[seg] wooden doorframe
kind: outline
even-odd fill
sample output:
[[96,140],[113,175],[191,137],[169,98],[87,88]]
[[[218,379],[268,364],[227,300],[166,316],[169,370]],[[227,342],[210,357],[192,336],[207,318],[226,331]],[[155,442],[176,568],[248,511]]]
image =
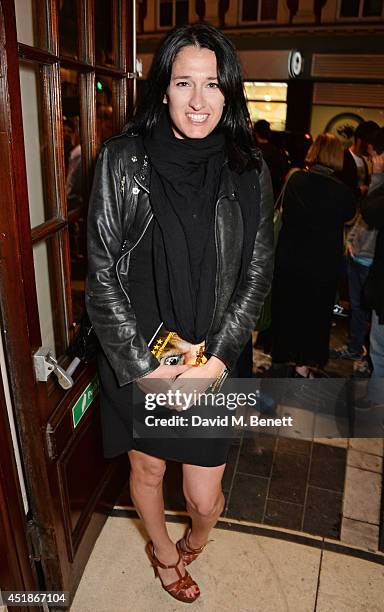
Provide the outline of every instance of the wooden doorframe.
[[[32,261],[22,256],[24,252],[32,250],[31,235],[28,219],[22,219],[17,209],[17,204],[24,203],[23,210],[28,210],[27,183],[23,133],[15,16],[13,0],[0,0],[0,181],[2,192],[2,205],[0,209],[0,314],[3,328],[4,350],[7,359],[12,398],[21,442],[27,485],[29,490],[32,514],[39,517],[39,522],[33,526],[41,547],[46,551],[43,561],[43,569],[48,588],[54,590],[56,586],[56,579],[60,572],[60,564],[56,554],[57,544],[46,463],[44,431],[39,419],[37,392],[30,349],[27,306],[30,299],[35,299],[30,282]],[[22,267],[28,265],[29,271]]]
[[[94,454],[101,458],[101,433],[96,401],[85,415],[74,436],[71,408],[76,395],[84,390],[95,373],[95,366],[82,366],[78,368],[74,387],[67,394],[51,379],[48,384],[36,382],[32,354],[41,342],[33,252],[33,245],[40,240],[45,240],[56,231],[67,230],[68,219],[62,218],[60,205],[54,217],[31,229],[28,198],[26,160],[19,69],[21,58],[42,66],[44,92],[57,94],[56,104],[60,108],[60,91],[57,80],[59,63],[90,75],[90,64],[58,56],[51,50],[18,43],[14,0],[0,0],[0,180],[3,204],[0,208],[0,319],[9,385],[29,501],[30,513],[24,527],[24,545],[20,540],[20,559],[23,555],[22,547],[28,547],[30,556],[41,563],[41,583],[37,586],[42,590],[75,590],[95,540],[106,519],[108,512],[127,476],[127,455],[116,461],[100,461],[97,465],[99,480],[92,484],[91,496],[82,502],[80,519],[73,527],[69,519],[72,499],[76,502],[77,488],[67,491],[68,476],[76,464],[76,453],[81,454],[77,443],[86,440],[85,444],[99,436]],[[123,67],[93,66],[93,78],[98,73],[116,80],[113,91],[117,122],[121,123],[125,117],[127,94],[130,89],[125,65],[128,61],[128,44],[123,41],[120,47]],[[132,0],[113,0],[114,16],[118,6],[122,7],[121,19],[128,20],[125,7],[131,7]],[[52,438],[61,442],[59,457],[52,453]],[[82,0],[83,10],[92,12],[93,0]],[[55,132],[58,156],[62,142],[60,129]],[[45,0],[45,5],[54,11],[56,0]],[[54,63],[53,80],[44,79]],[[55,114],[49,121],[61,126]],[[62,367],[66,367],[69,357],[63,355]],[[0,538],[11,529],[3,530],[0,522]],[[88,462],[88,470],[95,470],[95,464]],[[52,406],[52,414],[40,408]],[[86,176],[91,179],[91,163]],[[0,503],[6,497],[0,490]],[[93,120],[93,132],[96,133],[96,124]],[[85,77],[83,86],[90,85]],[[12,562],[16,569],[17,564],[14,558]],[[23,539],[19,528],[19,539]]]
[[3,591],[12,590],[39,590],[40,586],[35,570],[33,559],[27,544],[27,518],[25,514],[19,482],[10,429],[3,385],[0,376],[0,549],[2,553],[0,557],[0,586]]

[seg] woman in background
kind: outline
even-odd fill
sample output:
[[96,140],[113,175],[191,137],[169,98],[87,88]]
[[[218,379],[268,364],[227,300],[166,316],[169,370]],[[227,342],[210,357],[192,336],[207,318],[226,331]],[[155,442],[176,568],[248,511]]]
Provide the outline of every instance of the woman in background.
[[306,158],[307,168],[290,175],[284,193],[282,224],[275,256],[275,269],[272,287],[272,336],[273,340],[272,357],[274,363],[289,363],[295,366],[295,376],[302,377],[313,376],[309,367],[323,368],[328,361],[331,323],[334,302],[342,261],[344,224],[352,220],[355,214],[355,202],[352,190],[335,177],[335,173],[341,171],[343,164],[343,147],[335,135],[325,133],[318,136],[309,150]]

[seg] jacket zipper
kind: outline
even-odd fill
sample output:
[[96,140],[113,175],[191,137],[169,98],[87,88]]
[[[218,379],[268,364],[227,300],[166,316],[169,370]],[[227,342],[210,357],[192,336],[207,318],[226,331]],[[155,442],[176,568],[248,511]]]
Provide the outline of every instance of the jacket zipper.
[[118,270],[118,267],[122,259],[126,256],[131,254],[131,253],[136,247],[139,243],[143,237],[153,217],[153,214],[151,214],[140,236],[134,245],[127,251],[120,256],[115,265],[116,276],[117,276],[120,286],[128,301],[129,302],[130,301],[121,281]]
[[[215,232],[215,241],[216,255],[217,265],[219,265],[218,249],[217,230],[217,217],[218,205],[220,201],[226,197],[226,195],[221,195],[218,199],[215,206],[215,218],[214,222]],[[211,330],[214,320],[216,312],[218,292],[217,289],[218,284],[217,280],[219,277],[218,270],[216,270],[215,289],[215,296],[214,307],[211,321],[206,335],[207,339]],[[223,167],[228,164],[228,160],[225,160],[222,166]]]
[[[149,225],[153,218],[153,213],[151,213],[149,218],[141,234],[136,242],[127,252],[123,253],[117,261],[115,267],[117,277],[121,288],[128,302],[130,302],[128,295],[125,290],[121,281],[120,276],[118,271],[118,267],[121,261],[126,255],[130,256],[131,252],[135,249],[143,237]],[[149,190],[142,185],[137,179],[135,175],[134,177],[135,181],[145,192],[149,194]],[[142,374],[139,378],[143,378],[149,372],[145,372],[147,373]],[[161,327],[162,323],[161,324],[159,327]],[[151,372],[152,370],[148,371]],[[134,379],[137,380],[139,379]]]
[[[130,301],[121,281],[118,269],[120,263],[124,257],[131,254],[131,253],[136,247],[139,243],[143,237],[149,225],[153,218],[153,214],[152,212],[141,234],[135,244],[127,251],[120,256],[115,265],[115,269],[118,280],[121,288],[128,301]],[[142,185],[137,179],[135,175],[134,177],[135,182],[145,191],[149,194],[149,190]]]
[[150,194],[149,190],[143,185],[140,182],[137,178],[135,174],[133,178],[133,179],[146,193]]
[[125,194],[125,189],[126,177],[125,174],[120,180],[120,189],[122,196],[123,198]]
[[[215,231],[215,244],[216,254],[217,266],[219,266],[218,248],[217,231],[217,219],[218,203],[226,196],[222,195],[217,201],[215,207],[215,219],[214,223]],[[215,296],[214,307],[211,321],[207,333],[207,338],[211,330],[216,312],[217,302],[217,297],[218,293],[217,288],[218,284],[217,280],[219,277],[219,273],[218,275],[219,270],[217,268],[216,272],[215,287]]]

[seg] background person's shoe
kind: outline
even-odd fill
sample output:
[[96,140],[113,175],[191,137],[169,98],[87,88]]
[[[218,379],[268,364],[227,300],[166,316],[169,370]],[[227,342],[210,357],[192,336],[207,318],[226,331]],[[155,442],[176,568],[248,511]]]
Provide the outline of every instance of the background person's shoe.
[[365,379],[370,378],[371,374],[371,368],[369,363],[367,359],[363,357],[359,359],[354,361],[353,366],[353,372],[350,378],[357,379]]
[[344,306],[338,305],[340,304],[335,304],[333,310],[333,315],[338,316],[345,318],[347,318],[349,315],[343,307]]
[[330,349],[329,353],[329,357],[332,359],[359,360],[361,357],[360,353],[350,351],[346,345],[333,349]]
[[304,379],[313,379],[314,377],[314,376],[311,369],[309,367],[306,375],[302,374],[296,370],[295,370],[293,374],[293,378]]
[[371,400],[366,397],[363,397],[355,402],[354,406],[356,410],[363,411],[368,411],[373,409],[384,408],[384,403],[380,404]]

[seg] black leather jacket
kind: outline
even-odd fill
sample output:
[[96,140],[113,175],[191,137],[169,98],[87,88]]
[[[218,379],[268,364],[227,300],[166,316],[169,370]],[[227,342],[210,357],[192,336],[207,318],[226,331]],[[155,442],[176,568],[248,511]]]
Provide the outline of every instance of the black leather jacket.
[[[86,304],[88,313],[100,342],[121,386],[144,376],[158,367],[159,363],[151,353],[138,327],[129,296],[128,273],[131,253],[140,241],[153,217],[149,195],[150,163],[145,154],[140,136],[126,133],[112,138],[103,145],[97,162],[90,202],[88,221],[88,273],[86,291]],[[273,199],[271,182],[268,170],[264,162],[260,175],[256,170],[237,175],[237,183],[227,163],[223,169],[215,213],[215,237],[218,261],[216,279],[214,316],[206,341],[206,353],[222,359],[228,369],[232,368],[256,324],[266,295],[269,291],[273,268]],[[255,212],[259,220],[253,254],[244,284],[238,286],[238,274],[242,252],[243,224],[235,184],[241,196],[255,198]]]

